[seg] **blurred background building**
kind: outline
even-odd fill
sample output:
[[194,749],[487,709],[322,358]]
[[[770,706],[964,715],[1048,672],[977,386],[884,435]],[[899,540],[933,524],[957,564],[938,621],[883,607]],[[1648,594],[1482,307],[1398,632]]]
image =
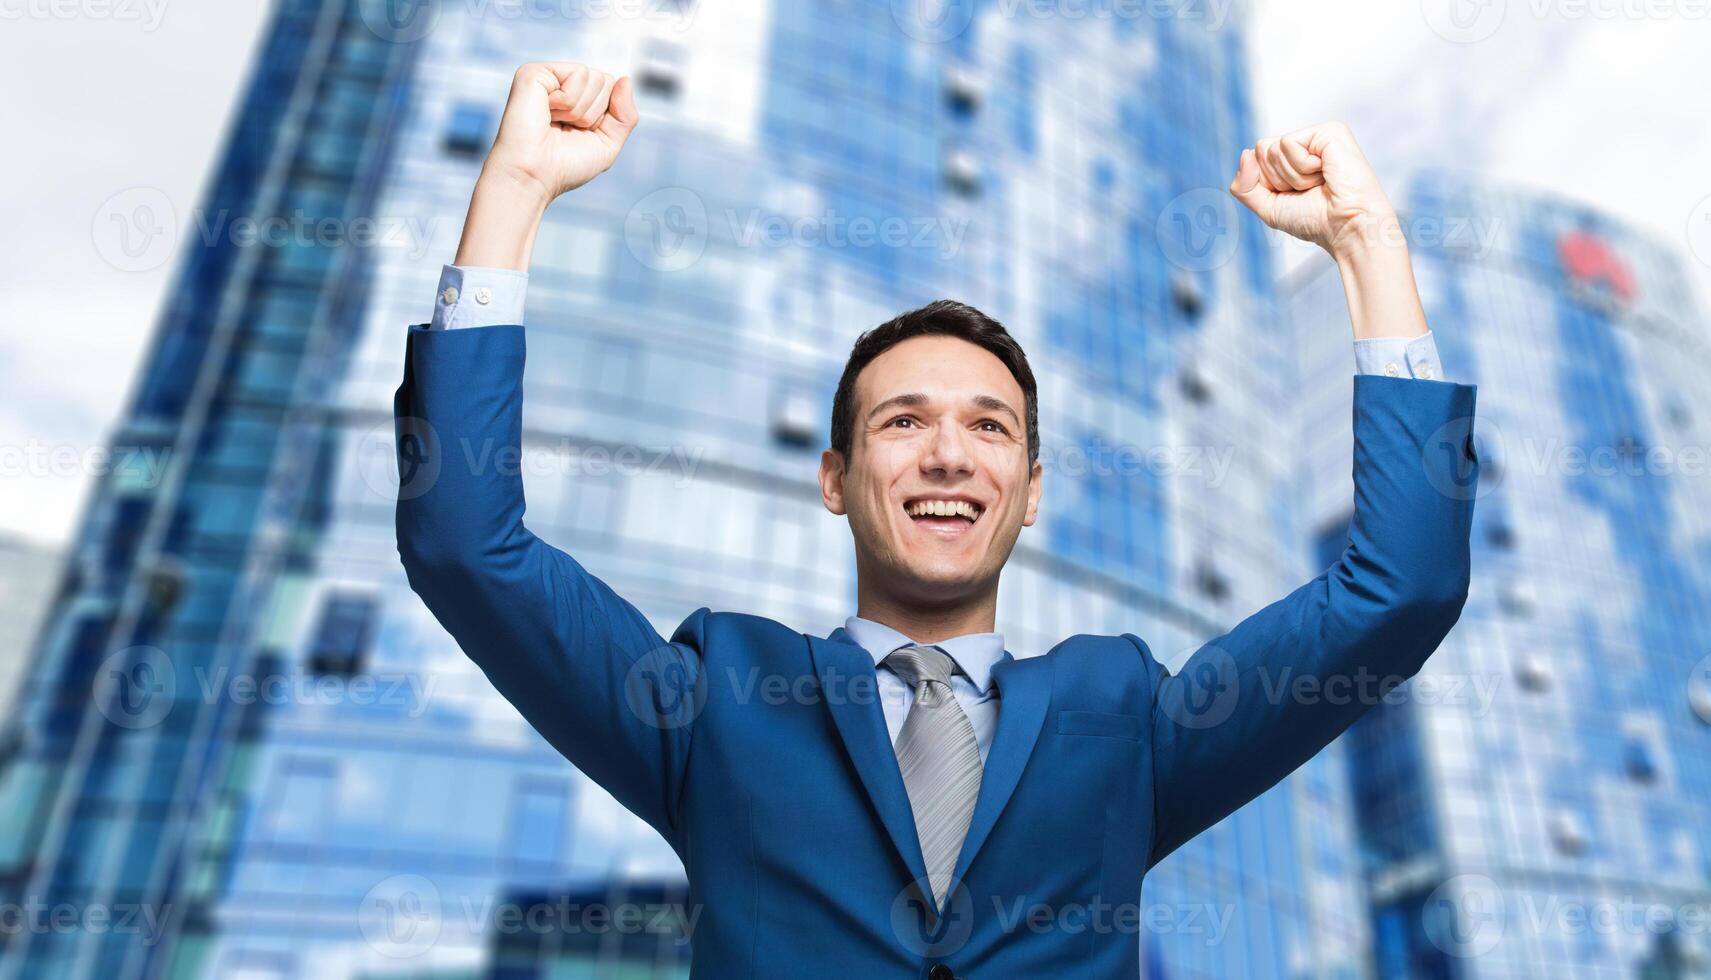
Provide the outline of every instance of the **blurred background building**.
[[26,653],[51,600],[51,590],[57,578],[60,555],[51,547],[10,534],[0,534],[0,732],[7,727],[5,714],[24,669]]
[[[633,935],[508,930],[494,909],[683,902],[681,870],[666,845],[549,750],[462,656],[403,582],[391,529],[396,482],[390,413],[407,324],[424,320],[517,63],[575,59],[632,73],[645,119],[618,168],[555,207],[539,237],[529,295],[529,522],[669,630],[697,604],[755,612],[823,636],[855,610],[848,529],[822,508],[813,476],[842,359],[859,331],[940,295],[967,300],[1006,321],[1029,351],[1039,379],[1048,494],[1004,577],[999,627],[1016,656],[1039,654],[1073,632],[1138,632],[1170,663],[1312,575],[1291,495],[1288,341],[1278,332],[1266,243],[1222,190],[1252,123],[1240,26],[1182,14],[1080,22],[957,4],[942,18],[884,2],[768,6],[655,4],[632,16],[539,16],[536,7],[281,1],[217,173],[192,223],[253,217],[285,226],[371,222],[383,233],[372,247],[298,236],[192,243],[114,442],[169,465],[116,470],[92,500],[23,691],[0,812],[0,886],[5,897],[161,913],[149,942],[114,930],[25,930],[6,937],[0,977],[572,975],[625,962],[640,976],[683,974],[682,930]],[[1334,751],[1175,855],[1148,878],[1144,968],[1154,977],[1358,976],[1368,943],[1340,756]]]
[[[964,299],[1005,321],[1028,351],[1040,383],[1046,497],[1005,572],[998,625],[1015,656],[1037,655],[1073,632],[1138,632],[1168,665],[1323,569],[1339,550],[1349,501],[1349,333],[1335,276],[1302,274],[1281,304],[1266,238],[1224,191],[1239,150],[1255,136],[1242,24],[1217,4],[1154,5],[1137,17],[1077,17],[1029,3],[541,4],[278,0],[220,161],[194,214],[141,198],[105,258],[121,266],[181,230],[176,278],[63,571],[32,576],[52,597],[0,743],[0,907],[48,903],[130,917],[131,928],[0,929],[0,977],[685,976],[694,902],[670,848],[546,746],[485,681],[405,585],[392,536],[397,479],[391,413],[407,325],[424,321],[517,64],[577,59],[633,75],[644,119],[617,168],[555,205],[540,234],[528,290],[527,475],[530,527],[597,573],[668,633],[697,605],[753,612],[823,636],[855,610],[848,528],[822,508],[813,476],[842,359],[859,331],[941,295]],[[1478,508],[1476,589],[1461,627],[1428,669],[1463,688],[1396,704],[1148,875],[1141,970],[1146,977],[1691,976],[1696,937],[1518,930],[1513,903],[1636,895],[1681,909],[1705,899],[1711,686],[1705,652],[1707,536],[1685,450],[1706,444],[1704,322],[1670,253],[1594,214],[1433,177],[1419,183],[1410,213],[1443,219],[1414,252],[1448,377],[1479,382],[1485,477]],[[1680,473],[1652,478],[1570,476],[1526,453],[1526,435],[1630,458],[1673,447]],[[587,909],[630,909],[638,929],[589,928]]]
[[[1363,718],[1347,736],[1380,974],[1386,977],[1670,977],[1706,975],[1705,910],[1711,907],[1711,667],[1711,536],[1706,449],[1711,440],[1711,337],[1682,265],[1682,253],[1582,204],[1496,187],[1459,173],[1430,172],[1415,179],[1403,216],[1429,321],[1435,324],[1443,377],[1478,384],[1479,482],[1441,489],[1476,497],[1472,590],[1459,625],[1403,696]],[[1317,262],[1298,271],[1287,297],[1302,356],[1306,505],[1326,565],[1346,543],[1349,502],[1350,387],[1309,382],[1345,373],[1347,308],[1334,269]]]

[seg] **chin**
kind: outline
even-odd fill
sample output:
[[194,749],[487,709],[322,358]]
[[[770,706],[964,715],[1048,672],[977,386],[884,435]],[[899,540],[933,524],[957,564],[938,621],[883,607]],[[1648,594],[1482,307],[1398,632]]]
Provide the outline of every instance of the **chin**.
[[982,580],[982,569],[976,564],[960,565],[929,561],[910,566],[906,571],[906,577],[916,583],[940,589],[972,588]]

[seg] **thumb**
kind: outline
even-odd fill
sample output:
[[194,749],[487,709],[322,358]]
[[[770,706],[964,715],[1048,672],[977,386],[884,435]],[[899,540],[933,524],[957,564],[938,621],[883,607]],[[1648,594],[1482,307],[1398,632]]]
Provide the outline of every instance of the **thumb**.
[[1237,172],[1229,188],[1229,192],[1263,220],[1267,219],[1275,205],[1277,194],[1265,183],[1254,150],[1250,148],[1243,151]]
[[611,91],[607,112],[599,124],[599,131],[620,147],[640,120],[634,98],[632,79],[627,75],[618,80]]

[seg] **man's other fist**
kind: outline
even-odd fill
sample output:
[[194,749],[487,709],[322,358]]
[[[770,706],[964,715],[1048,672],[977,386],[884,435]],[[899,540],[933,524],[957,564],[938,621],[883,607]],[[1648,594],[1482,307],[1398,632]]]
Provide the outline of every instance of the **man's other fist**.
[[1269,226],[1323,247],[1335,257],[1371,243],[1394,223],[1394,209],[1348,128],[1338,121],[1315,126],[1278,138],[1263,139],[1241,154],[1238,170],[1228,190]]
[[547,203],[610,168],[639,119],[629,77],[616,78],[584,65],[567,62],[527,63],[517,69],[495,141],[483,169],[539,192]]

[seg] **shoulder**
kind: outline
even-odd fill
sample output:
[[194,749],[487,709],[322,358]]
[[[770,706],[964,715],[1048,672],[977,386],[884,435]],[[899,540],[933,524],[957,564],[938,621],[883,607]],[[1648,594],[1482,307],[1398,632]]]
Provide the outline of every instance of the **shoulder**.
[[706,656],[716,652],[728,655],[755,654],[771,650],[801,650],[809,641],[818,639],[765,616],[729,611],[715,611],[703,605],[685,618],[672,636],[672,641],[686,643]]
[[1061,691],[1084,691],[1091,695],[1101,690],[1130,693],[1137,689],[1149,690],[1161,669],[1145,642],[1134,633],[1116,635],[1076,634],[1061,641],[1037,658],[1051,665],[1055,686]]

